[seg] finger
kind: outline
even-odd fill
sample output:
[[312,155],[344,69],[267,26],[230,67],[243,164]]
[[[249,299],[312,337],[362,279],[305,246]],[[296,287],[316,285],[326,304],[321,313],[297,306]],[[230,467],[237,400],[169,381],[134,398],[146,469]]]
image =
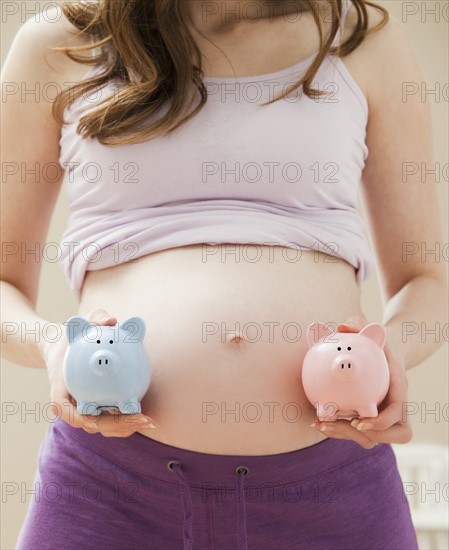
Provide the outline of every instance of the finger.
[[[99,432],[99,420],[102,419],[102,425],[109,429],[117,429],[135,430],[148,426],[154,429],[157,426],[152,418],[141,413],[123,414],[119,410],[111,409],[103,412],[99,415],[82,414],[77,411],[76,402],[71,395],[66,393],[62,398],[60,394],[52,398],[52,409],[55,415],[59,415],[64,420],[74,427],[80,428],[88,427]],[[108,418],[106,422],[104,420]]]
[[397,402],[393,402],[387,406],[384,410],[381,411],[377,417],[363,417],[352,420],[350,425],[362,432],[369,430],[385,430],[398,423],[403,423],[402,404]]
[[133,435],[134,431],[130,431],[132,432],[99,432],[105,437],[120,437],[124,438],[129,437],[132,435]]
[[115,426],[111,429],[106,429],[105,426],[99,423],[95,423],[95,428],[91,426],[84,426],[82,427],[86,432],[91,434],[100,433],[106,437],[128,437],[137,431],[144,429],[150,429],[150,426],[147,424],[142,425],[138,424],[123,424]]
[[338,332],[351,333],[357,333],[361,330],[353,326],[349,326],[344,324],[338,324],[337,329]]
[[[119,410],[114,408],[104,410],[100,416],[106,419],[108,414],[114,417],[110,420],[115,423],[122,422],[128,424],[137,424],[154,423],[153,419],[149,416],[145,415],[142,413],[123,413]],[[99,416],[94,416],[93,419],[95,420],[99,418]]]
[[[106,414],[115,415],[119,415],[123,414],[119,410],[115,408],[110,408],[112,409],[103,409],[101,412],[102,415],[108,415]],[[92,421],[96,420],[101,415],[82,414],[83,417],[87,418]],[[144,416],[143,414],[139,413],[133,413],[135,414],[130,414],[126,416],[137,418],[139,416]]]
[[97,417],[92,415],[85,415],[81,414],[77,411],[76,402],[70,394],[64,393],[61,397],[61,392],[54,400],[59,410],[58,413],[62,419],[73,427],[78,428],[90,427],[96,429],[95,421]]
[[117,425],[110,427],[109,426],[107,430],[102,424],[97,421],[93,421],[93,422],[86,420],[81,428],[88,433],[92,434],[101,433],[104,435],[108,433],[115,436],[128,436],[132,434],[137,428],[129,424],[129,427],[125,427],[122,425]]
[[393,369],[390,385],[390,388],[385,401],[387,404],[379,413],[377,417],[365,417],[353,420],[352,425],[357,428],[363,430],[370,429],[385,430],[397,423],[407,423],[407,410],[402,399],[407,395],[407,388],[403,381],[404,375],[397,377]]
[[367,320],[362,317],[358,316],[351,316],[343,323],[338,323],[338,331],[345,332],[359,332],[367,324]]
[[90,428],[83,426],[82,429],[87,432],[87,433],[92,434],[98,433],[98,430]]
[[384,431],[368,430],[363,432],[367,437],[373,441],[389,443],[396,444],[405,444],[410,442],[413,436],[413,433],[410,424],[397,424]]
[[127,437],[131,435],[137,431],[137,427],[125,429],[119,428],[121,429],[107,430],[101,430],[98,425],[95,428],[87,426],[80,427],[85,431],[90,434],[95,434],[100,433],[106,437]]
[[77,413],[76,402],[74,405],[68,398],[58,400],[60,418],[65,421],[73,427],[78,428],[84,427],[86,425],[86,421],[81,414]]
[[111,315],[106,311],[102,309],[98,309],[90,312],[86,317],[89,321],[95,322],[96,324],[109,325],[115,325],[117,322],[117,318]]
[[89,427],[103,433],[109,432],[113,433],[134,431],[140,429],[148,427],[154,429],[155,427],[154,421],[149,417],[142,415],[126,415],[122,414],[116,415],[107,415],[103,413],[99,416],[92,419],[86,419],[85,423]]
[[[355,434],[350,432],[347,426],[341,425],[338,426],[335,431],[329,431],[329,426],[323,433],[331,437],[341,439],[352,439],[366,448],[373,448],[376,443],[405,444],[411,441],[413,434],[410,424],[397,424],[384,431],[369,430],[361,432],[364,438],[359,440]],[[338,423],[331,423],[332,426]]]
[[127,437],[135,433],[138,429],[137,427],[133,427],[125,429],[123,428],[117,428],[116,426],[114,430],[106,430],[102,429],[97,424],[95,428],[88,426],[82,426],[81,428],[85,431],[90,434],[96,434],[100,433],[106,437]]
[[376,442],[371,439],[365,434],[351,426],[349,422],[350,421],[341,420],[334,422],[314,423],[319,424],[318,428],[323,434],[332,438],[340,439],[353,440],[364,448],[370,449],[376,446]]

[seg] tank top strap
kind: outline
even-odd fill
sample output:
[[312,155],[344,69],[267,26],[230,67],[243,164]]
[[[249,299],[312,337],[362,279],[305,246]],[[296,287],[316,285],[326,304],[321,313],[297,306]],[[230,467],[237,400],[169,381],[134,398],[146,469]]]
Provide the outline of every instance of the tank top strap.
[[346,27],[345,26],[347,16],[352,6],[352,0],[342,0],[342,28]]
[[350,0],[342,0],[341,26],[341,28],[339,28],[332,44],[332,47],[337,47],[338,44],[340,40],[342,33],[341,31],[345,28],[347,17],[348,14],[352,6],[352,1]]

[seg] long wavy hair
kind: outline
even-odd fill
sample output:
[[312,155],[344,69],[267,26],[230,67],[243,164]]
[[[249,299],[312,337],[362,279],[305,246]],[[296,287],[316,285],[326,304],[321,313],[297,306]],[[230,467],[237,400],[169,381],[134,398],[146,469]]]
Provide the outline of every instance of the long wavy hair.
[[[77,132],[85,138],[94,138],[104,145],[112,146],[142,142],[174,130],[196,115],[207,101],[207,91],[203,82],[202,55],[186,24],[185,0],[90,0],[76,3],[60,2],[61,10],[69,22],[88,38],[85,45],[73,47],[55,47],[51,49],[62,51],[75,62],[101,66],[102,71],[61,91],[53,103],[53,116],[61,124],[66,124],[63,111],[80,97],[103,86],[113,78],[124,84],[119,91],[98,102],[97,108],[79,119]],[[303,7],[302,11],[311,11],[320,35],[320,49],[302,78],[264,106],[279,100],[302,85],[303,93],[309,97],[321,96],[324,92],[311,89],[311,83],[323,61],[330,52],[343,58],[357,48],[366,35],[382,28],[388,20],[388,12],[381,6],[365,0],[351,0],[358,14],[356,28],[344,43],[333,48],[332,43],[340,27],[343,0],[325,0],[329,7],[332,24],[329,37],[324,41],[320,12],[315,0],[297,0]],[[381,22],[369,31],[367,5],[372,6],[384,14]],[[160,115],[150,125],[142,126],[142,121],[154,115]],[[97,55],[88,57],[77,54],[96,49],[100,50]],[[279,6],[292,4],[292,0],[272,0]],[[194,98],[199,96],[199,102],[189,111]],[[161,107],[169,105],[161,117]],[[192,84],[199,94],[192,94]]]

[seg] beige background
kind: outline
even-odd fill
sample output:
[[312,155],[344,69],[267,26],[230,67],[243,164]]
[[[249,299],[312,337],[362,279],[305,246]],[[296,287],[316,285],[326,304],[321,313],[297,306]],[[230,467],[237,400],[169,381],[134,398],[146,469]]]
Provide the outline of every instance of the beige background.
[[[45,404],[49,402],[49,391],[46,372],[22,367],[3,361],[1,369],[1,388],[2,412],[12,403],[18,404],[20,413],[10,416],[2,415],[1,423],[2,527],[1,549],[10,549],[14,547],[18,532],[31,497],[24,494],[24,489],[30,490],[36,466],[36,459],[39,446],[51,416],[45,408]],[[437,81],[443,86],[448,82],[448,22],[443,17],[445,2],[406,2],[389,0],[380,3],[385,6],[394,17],[403,21],[417,55],[429,88],[433,88]],[[410,386],[409,401],[415,403],[420,412],[412,417],[415,442],[432,442],[448,445],[448,347],[446,342],[433,356],[409,373]],[[48,320],[62,322],[76,312],[76,303],[57,264],[44,263],[38,305],[38,314]],[[434,127],[435,159],[444,165],[448,162],[448,102],[446,97],[437,102],[430,95]],[[382,306],[375,274],[364,284],[362,298],[365,315],[371,320],[382,321]],[[68,210],[63,191],[59,198],[48,237],[49,242],[59,241],[64,228]],[[15,15],[2,22],[2,62],[21,21],[21,16]],[[439,185],[440,206],[445,242],[448,234],[448,182],[443,180]],[[31,17],[34,6],[40,5],[42,9],[51,2],[15,2],[31,9],[24,17]],[[423,5],[441,12],[440,22],[435,22],[435,15],[424,14]],[[403,10],[407,7],[417,9],[418,13],[404,21]],[[17,494],[9,497],[4,493],[13,486],[23,486]],[[437,414],[425,414],[426,410],[436,410]]]

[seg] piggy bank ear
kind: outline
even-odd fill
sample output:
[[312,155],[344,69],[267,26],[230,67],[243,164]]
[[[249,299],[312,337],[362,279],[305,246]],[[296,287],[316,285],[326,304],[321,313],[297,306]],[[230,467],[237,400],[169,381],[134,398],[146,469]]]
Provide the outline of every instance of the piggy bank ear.
[[334,334],[334,331],[329,326],[325,324],[320,322],[310,324],[307,331],[307,340],[309,349],[314,345],[327,336]]
[[360,334],[365,336],[369,338],[375,342],[379,347],[383,349],[386,341],[386,332],[384,326],[378,323],[371,323],[364,327],[359,333]]
[[120,324],[119,329],[126,330],[129,334],[129,338],[127,338],[127,341],[132,342],[142,342],[145,336],[146,328],[144,320],[140,317],[135,316],[126,320]]
[[73,316],[66,321],[66,333],[69,343],[73,343],[73,342],[78,336],[78,335],[82,333],[83,329],[91,324],[88,320],[83,317],[77,316]]

